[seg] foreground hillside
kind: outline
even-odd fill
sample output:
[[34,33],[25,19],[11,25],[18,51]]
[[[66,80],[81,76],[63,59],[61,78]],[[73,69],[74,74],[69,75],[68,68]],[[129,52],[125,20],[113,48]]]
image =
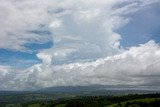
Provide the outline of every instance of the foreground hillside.
[[91,96],[91,95],[66,97],[65,93],[63,96],[65,97],[61,98],[57,98],[56,99],[55,94],[51,94],[45,95],[41,94],[25,93],[24,96],[21,92],[21,94],[13,94],[0,96],[0,107],[160,107],[160,94],[156,93],[157,94],[137,94],[119,95],[109,95]]
[[145,99],[131,100],[126,101],[122,102],[119,102],[115,104],[108,105],[105,107],[160,107],[160,98],[143,98]]
[[7,107],[160,107],[160,98],[143,98],[145,99],[131,100],[126,101],[122,102],[119,102],[114,104],[108,105],[104,106],[106,105],[100,104],[100,103],[95,101],[93,102],[85,103],[77,101],[75,102],[66,102],[68,103],[60,102],[63,104],[55,104],[55,105],[51,103],[49,104],[35,103],[29,104],[29,103],[24,105],[22,104],[8,104],[4,106]]

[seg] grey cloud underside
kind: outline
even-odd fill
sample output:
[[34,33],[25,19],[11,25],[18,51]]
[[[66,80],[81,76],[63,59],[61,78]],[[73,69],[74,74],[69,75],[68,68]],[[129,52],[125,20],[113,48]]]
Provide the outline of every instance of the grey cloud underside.
[[62,0],[60,3],[59,0],[42,0],[40,3],[39,0],[29,0],[19,1],[15,0],[11,1],[2,0],[0,12],[0,22],[3,27],[0,30],[1,35],[0,38],[0,48],[9,49],[13,49],[19,51],[26,51],[25,43],[43,43],[51,40],[55,45],[51,48],[42,50],[36,55],[43,62],[39,64],[36,64],[29,68],[21,70],[13,68],[9,66],[0,66],[0,74],[1,72],[0,80],[1,84],[0,89],[34,89],[55,86],[70,86],[98,84],[103,85],[155,85],[159,86],[159,79],[160,71],[159,73],[160,46],[152,40],[145,44],[142,44],[136,47],[132,47],[126,51],[120,44],[121,35],[115,32],[118,28],[119,29],[128,23],[130,19],[127,14],[135,12],[147,5],[158,2],[158,0],[107,0],[109,1],[103,0],[98,1],[96,0],[81,0],[77,1],[73,0]]

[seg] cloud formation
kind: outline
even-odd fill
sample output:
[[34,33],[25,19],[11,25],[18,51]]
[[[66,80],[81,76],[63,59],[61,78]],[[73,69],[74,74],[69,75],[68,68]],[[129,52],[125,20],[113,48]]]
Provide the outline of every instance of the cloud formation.
[[128,14],[135,12],[147,5],[157,2],[159,0],[132,0],[134,1],[126,0],[99,0],[101,1],[93,0],[77,0],[79,1],[71,0],[43,0],[40,2],[37,0],[26,0],[22,1],[16,0],[10,1],[2,0],[0,7],[0,22],[2,27],[0,30],[1,35],[0,38],[0,48],[9,49],[20,51],[25,50],[25,45],[28,43],[43,43],[51,40],[54,44],[53,48],[42,50],[37,54],[37,57],[42,60],[42,63],[36,64],[29,68],[21,70],[11,68],[7,66],[0,66],[0,71],[2,75],[0,78],[2,82],[0,89],[21,89],[34,89],[53,86],[82,85],[98,84],[105,85],[140,85],[153,84],[158,85],[159,80],[158,78],[160,73],[158,72],[160,61],[159,63],[160,55],[160,46],[152,40],[145,44],[142,44],[136,47],[132,47],[127,50],[123,49],[120,43],[121,35],[115,32],[125,25],[130,21],[130,17],[127,17]]
[[99,59],[93,62],[79,63],[75,63],[59,66],[54,66],[53,68],[51,64],[48,68],[45,64],[40,65],[36,65],[34,69],[37,68],[34,72],[37,72],[36,79],[37,80],[36,84],[40,86],[42,84],[46,87],[51,85],[55,86],[60,85],[87,85],[91,84],[112,85],[141,85],[150,84],[150,86],[155,78],[156,80],[155,84],[160,82],[158,78],[160,74],[159,70],[160,58],[160,46],[153,41],[149,41],[149,42],[145,44],[141,44],[140,46],[136,47],[132,47],[128,50],[127,50],[120,54],[112,56],[109,56],[103,59]]
[[[43,60],[43,64],[37,64],[26,70],[21,71],[17,71],[20,73],[11,76],[12,72],[11,74],[10,68],[5,67],[1,67],[1,73],[4,75],[0,78],[5,78],[6,80],[2,86],[6,86],[11,87],[14,89],[20,89],[18,88],[24,89],[28,88],[27,89],[31,88],[32,89],[48,87],[55,86],[66,86],[70,85],[74,86],[81,85],[92,85],[96,84],[105,85],[114,85],[143,86],[159,86],[160,78],[159,80],[160,75],[159,68],[160,70],[160,65],[159,67],[160,61],[160,46],[153,41],[152,40],[148,42],[149,43],[139,45],[138,47],[132,47],[128,50],[126,50],[120,54],[112,56],[108,56],[105,58],[97,59],[96,61],[81,63],[72,63],[70,64],[53,66],[48,55],[41,54],[39,58]],[[7,79],[7,77],[11,77]],[[4,88],[6,87],[2,87],[0,88]]]
[[[158,1],[156,0],[153,1],[149,0],[140,1],[142,0],[135,0],[131,2],[128,0],[112,0],[107,1],[101,0],[98,2],[94,0],[90,1],[78,0],[80,1],[68,0],[61,0],[63,1],[55,0],[43,0],[40,2],[37,0],[22,0],[24,1],[16,0],[11,1],[7,0],[2,0],[0,6],[0,22],[1,26],[0,33],[1,33],[0,40],[0,48],[6,49],[10,49],[19,51],[26,50],[25,45],[29,43],[43,43],[49,41],[52,37],[47,33],[43,33],[48,30],[54,33],[54,41],[57,41],[56,38],[61,36],[68,35],[69,37],[74,36],[71,38],[81,35],[83,40],[86,35],[85,39],[90,39],[94,33],[94,44],[100,41],[104,44],[106,44],[102,42],[107,41],[108,44],[112,45],[121,38],[113,34],[110,38],[100,35],[109,35],[113,33],[112,30],[119,23],[125,19],[112,15],[113,14],[118,14],[130,12],[128,10],[132,11],[137,8],[132,8],[141,5],[149,4]],[[120,5],[123,3],[127,3],[130,5],[126,5],[117,8],[116,5]],[[55,27],[59,27],[62,23],[64,24],[63,29],[55,29]],[[97,27],[100,32],[92,32],[97,31]],[[43,36],[38,35],[41,33]],[[105,27],[101,27],[102,24]],[[112,8],[115,6],[114,10]],[[110,26],[110,28],[106,27]],[[51,28],[50,30],[47,28]],[[114,44],[117,45],[118,43]],[[133,9],[127,9],[131,8]]]

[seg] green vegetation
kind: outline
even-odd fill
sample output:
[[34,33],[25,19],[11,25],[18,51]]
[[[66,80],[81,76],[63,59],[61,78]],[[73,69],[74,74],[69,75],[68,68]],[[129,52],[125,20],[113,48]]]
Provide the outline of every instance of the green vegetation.
[[[46,95],[38,95],[39,98],[35,97],[35,99],[33,99],[33,96],[34,96],[33,94],[29,94],[27,97],[27,98],[21,95],[22,98],[20,99],[16,99],[13,101],[12,97],[16,98],[15,97],[15,95],[13,96],[10,95],[10,96],[7,95],[8,100],[6,100],[6,97],[4,101],[0,100],[0,107],[160,107],[160,94],[140,94],[142,95],[136,94],[132,94],[121,96],[108,96],[110,95],[102,96],[81,96],[66,98],[60,98],[56,100],[55,101],[55,97],[51,97],[51,95],[48,95],[49,97]],[[28,97],[32,99],[27,99]],[[2,99],[2,97],[0,97],[0,99]],[[16,97],[19,98],[21,97]]]
[[55,107],[65,107],[65,104],[58,104],[60,105],[56,105]]
[[106,106],[107,107],[160,107],[160,98],[143,98],[145,99],[132,100],[128,101],[120,102],[119,103]]
[[43,107],[39,104],[30,104],[32,105],[28,105],[28,107]]

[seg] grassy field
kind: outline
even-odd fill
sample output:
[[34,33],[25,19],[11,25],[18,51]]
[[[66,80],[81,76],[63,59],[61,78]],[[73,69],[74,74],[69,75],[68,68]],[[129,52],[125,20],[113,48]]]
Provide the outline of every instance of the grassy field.
[[[145,99],[131,100],[122,102],[115,104],[104,106],[107,107],[126,107],[127,103],[131,104],[130,105],[129,107],[142,107],[140,106],[139,106],[139,102],[147,104],[153,103],[158,101],[159,103],[160,99],[160,98],[143,98]],[[157,107],[158,107],[158,106],[157,105]]]

